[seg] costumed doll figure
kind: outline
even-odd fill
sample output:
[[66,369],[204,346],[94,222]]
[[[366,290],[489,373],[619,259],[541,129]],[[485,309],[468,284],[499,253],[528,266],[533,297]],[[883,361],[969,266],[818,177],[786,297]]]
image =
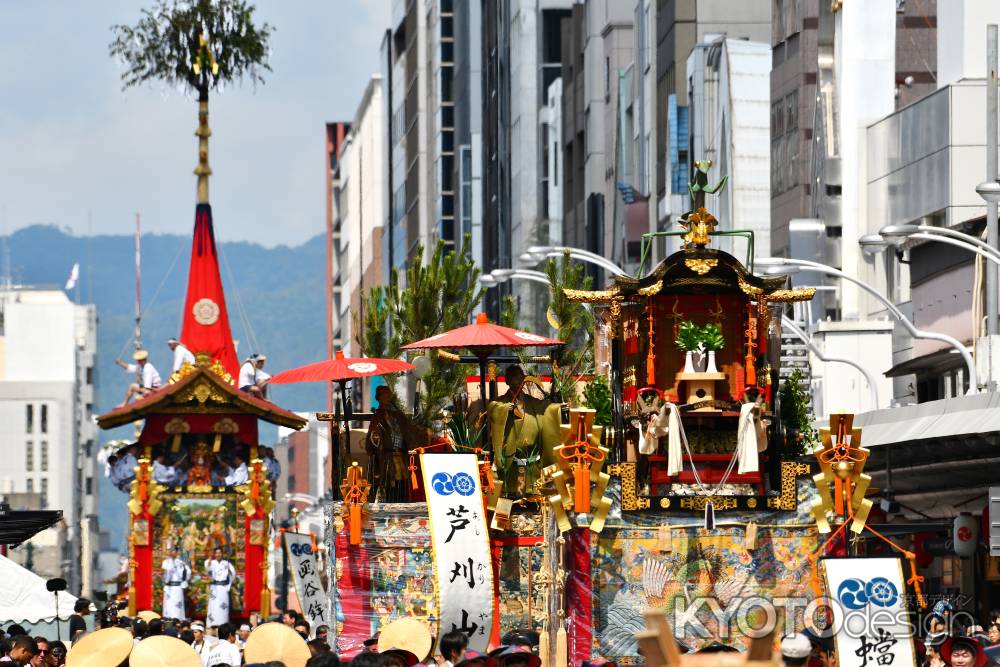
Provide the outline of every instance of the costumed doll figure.
[[163,599],[162,614],[163,618],[186,619],[185,602],[185,596],[184,592],[187,587],[191,572],[187,564],[180,559],[177,548],[173,547],[169,552],[169,556],[163,560]]
[[230,590],[236,575],[233,565],[224,557],[221,549],[216,547],[213,552],[213,557],[205,562],[205,569],[210,578],[210,591],[206,621],[209,627],[222,625],[229,622],[230,606]]
[[392,391],[387,385],[381,385],[376,391],[376,396],[379,406],[373,415],[366,440],[365,447],[370,457],[373,480],[374,497],[383,502],[403,502],[407,501],[406,482],[408,477],[406,456],[409,449],[405,440],[408,419],[396,405]]
[[213,457],[209,451],[207,443],[200,442],[196,445],[194,456],[188,472],[188,486],[210,486],[212,483],[212,469]]

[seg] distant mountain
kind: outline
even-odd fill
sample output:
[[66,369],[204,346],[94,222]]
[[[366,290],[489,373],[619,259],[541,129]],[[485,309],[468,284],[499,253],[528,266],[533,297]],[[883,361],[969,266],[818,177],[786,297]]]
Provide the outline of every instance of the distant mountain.
[[[320,235],[297,247],[279,246],[271,249],[247,242],[219,243],[221,270],[234,337],[239,341],[237,352],[241,359],[253,352],[264,352],[268,357],[266,369],[271,373],[324,358],[325,345],[325,236]],[[114,363],[116,357],[130,355],[134,320],[134,237],[125,235],[76,237],[55,227],[37,225],[17,231],[8,237],[12,279],[23,284],[63,286],[75,261],[81,265],[78,289],[69,293],[70,298],[98,306],[98,344],[95,413],[107,412],[123,399],[128,378]],[[165,341],[180,332],[191,246],[190,235],[143,235],[142,240],[142,338],[153,363],[166,380],[173,359]],[[270,398],[286,408],[299,411],[325,410],[325,387],[321,384],[275,386]],[[108,484],[101,485],[102,527],[112,528],[117,546],[124,531],[123,495]],[[128,436],[131,431],[127,428],[101,433],[102,440]],[[277,431],[261,427],[261,440],[274,440]]]

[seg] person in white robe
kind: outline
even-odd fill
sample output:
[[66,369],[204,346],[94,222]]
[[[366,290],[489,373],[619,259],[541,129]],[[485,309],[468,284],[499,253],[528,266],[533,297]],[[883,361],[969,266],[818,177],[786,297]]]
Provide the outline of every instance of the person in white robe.
[[167,343],[173,354],[172,372],[175,373],[186,363],[191,365],[195,365],[195,357],[193,353],[176,338],[170,338]]
[[230,590],[236,575],[234,567],[223,555],[221,548],[217,547],[213,550],[213,557],[205,561],[205,569],[210,579],[210,591],[206,621],[209,627],[217,627],[229,621],[230,605]]
[[190,576],[190,567],[180,559],[176,548],[172,548],[169,553],[169,557],[164,559],[162,567],[163,571],[163,605],[161,615],[165,618],[171,618],[180,620],[186,618],[184,592],[187,587]]

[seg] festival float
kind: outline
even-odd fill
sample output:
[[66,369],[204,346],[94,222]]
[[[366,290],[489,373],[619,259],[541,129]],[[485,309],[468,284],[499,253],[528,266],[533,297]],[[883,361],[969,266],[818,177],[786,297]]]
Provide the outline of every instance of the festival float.
[[[562,665],[605,659],[624,664],[642,661],[639,638],[646,626],[643,610],[682,615],[687,608],[703,632],[676,626],[671,632],[690,651],[718,643],[746,650],[749,640],[736,627],[759,627],[766,610],[740,601],[809,596],[822,586],[816,555],[836,549],[821,543],[806,443],[780,419],[781,316],[788,304],[813,298],[813,288],[789,289],[786,277],[753,273],[753,232],[717,229],[718,221],[705,207],[708,168],[702,163],[691,189],[693,208],[680,219],[683,230],[646,236],[682,236],[683,247],[643,275],[618,277],[601,290],[565,290],[565,297],[593,308],[596,318],[595,357],[610,360],[611,424],[595,425],[595,411],[550,400],[518,401],[519,389],[539,376],[518,377],[502,396],[494,388],[484,412],[483,435],[475,442],[446,441],[407,449],[409,502],[384,502],[371,482],[365,453],[338,439],[337,459],[344,462],[340,500],[330,507],[328,537],[333,614],[338,653],[350,655],[393,620],[409,616],[425,622],[435,636],[457,628],[494,645],[510,630],[538,631],[543,664]],[[467,349],[483,367],[509,346],[483,337],[489,324],[482,315],[466,340],[447,331],[403,349],[448,348],[456,359]],[[712,245],[723,237],[747,240],[745,261]],[[511,339],[543,348],[560,343],[535,334],[508,330]],[[708,599],[734,615],[726,626],[702,603]],[[454,545],[457,524],[462,528],[458,550]],[[484,575],[470,582],[469,569]]]
[[[102,430],[135,424],[136,439],[116,451],[119,488],[128,494],[129,528],[128,613],[155,612],[174,617],[203,618],[208,613],[210,600],[232,618],[248,618],[251,613],[269,614],[268,559],[274,502],[271,476],[259,451],[258,420],[298,430],[307,422],[301,417],[236,386],[239,369],[221,278],[208,191],[208,139],[210,135],[207,100],[199,103],[199,158],[195,223],[180,342],[194,355],[194,362],[185,362],[160,388],[98,417]],[[218,548],[233,570],[219,579],[206,566]],[[177,599],[182,609],[163,610],[164,584],[182,589]],[[173,571],[167,582],[164,562],[174,552],[187,569]],[[166,476],[156,479],[158,469],[167,471]]]

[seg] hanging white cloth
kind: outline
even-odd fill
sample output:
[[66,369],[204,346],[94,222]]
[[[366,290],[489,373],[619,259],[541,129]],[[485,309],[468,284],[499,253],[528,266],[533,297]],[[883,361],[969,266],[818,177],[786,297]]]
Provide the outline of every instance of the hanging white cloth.
[[218,560],[210,559],[205,562],[206,569],[211,578],[206,625],[211,626],[218,626],[229,622],[230,604],[230,597],[229,592],[236,573],[231,563],[227,560]]
[[667,475],[674,476],[679,474],[683,468],[683,452],[688,446],[686,435],[682,423],[678,406],[672,403],[666,403],[661,411],[659,419],[660,423],[666,420],[668,452],[667,463]]
[[738,462],[737,473],[741,475],[759,471],[758,453],[760,449],[760,444],[766,445],[766,443],[758,443],[758,435],[757,422],[754,412],[756,406],[755,403],[744,403],[741,407],[738,423],[736,451]]

